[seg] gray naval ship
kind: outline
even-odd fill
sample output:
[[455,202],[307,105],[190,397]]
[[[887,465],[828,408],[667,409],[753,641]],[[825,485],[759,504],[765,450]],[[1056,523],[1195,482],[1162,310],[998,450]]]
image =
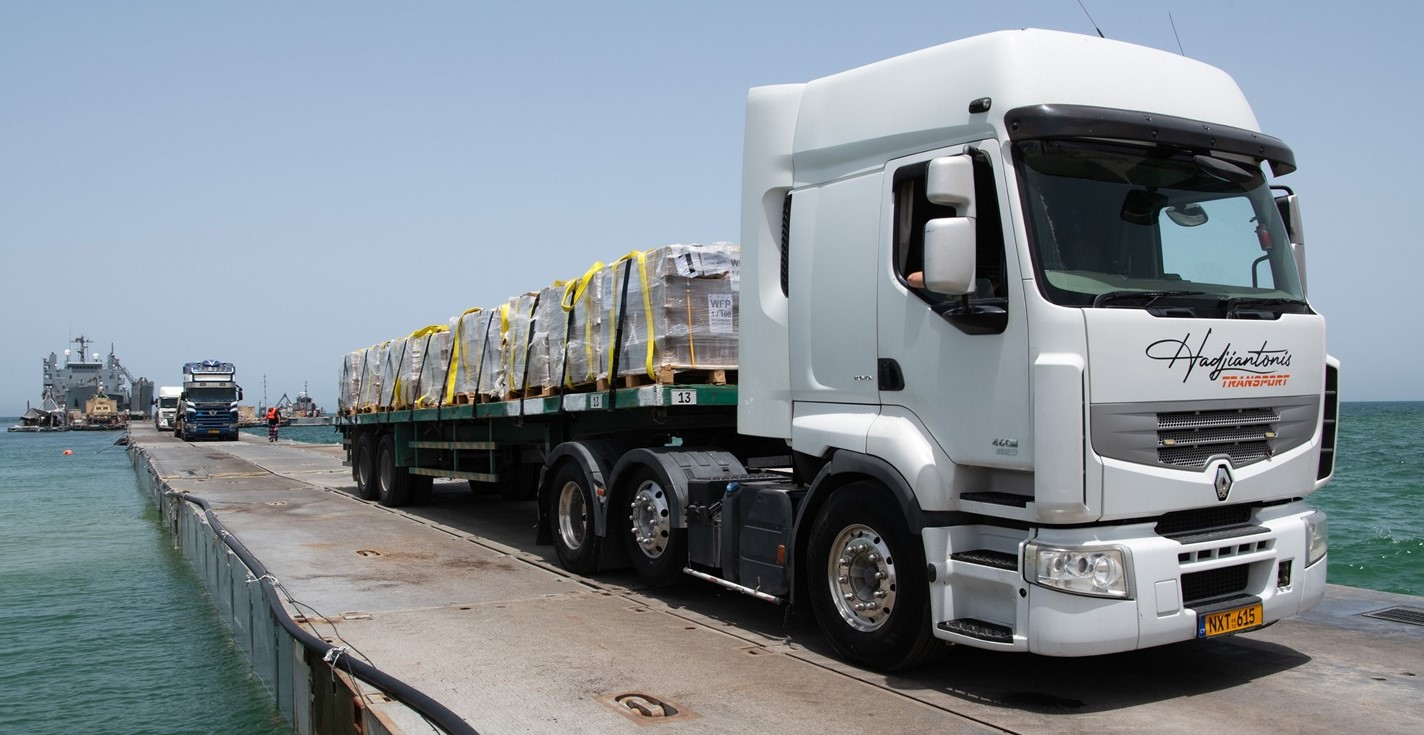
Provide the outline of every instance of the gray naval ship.
[[53,406],[65,414],[72,428],[122,428],[129,419],[146,415],[152,401],[153,390],[152,382],[144,378],[135,378],[114,353],[111,345],[107,358],[101,360],[98,352],[88,353],[92,340],[80,335],[71,341],[79,346],[77,350],[64,349],[64,362],[60,363],[58,354],[52,352],[44,361],[42,398],[46,407]]

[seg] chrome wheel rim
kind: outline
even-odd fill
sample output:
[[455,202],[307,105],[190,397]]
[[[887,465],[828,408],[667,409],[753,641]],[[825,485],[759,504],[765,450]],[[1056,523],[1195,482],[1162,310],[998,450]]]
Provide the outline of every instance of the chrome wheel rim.
[[895,601],[897,585],[893,557],[883,538],[869,526],[854,524],[842,530],[831,545],[827,568],[834,605],[844,621],[858,632],[875,631],[884,625],[891,615]]
[[558,522],[561,541],[568,549],[575,550],[581,548],[586,538],[587,509],[581,487],[573,480],[564,484],[560,492],[558,503]]
[[631,532],[634,541],[643,554],[651,559],[658,559],[668,547],[671,530],[670,510],[665,492],[656,481],[648,480],[640,485],[634,495],[630,505]]

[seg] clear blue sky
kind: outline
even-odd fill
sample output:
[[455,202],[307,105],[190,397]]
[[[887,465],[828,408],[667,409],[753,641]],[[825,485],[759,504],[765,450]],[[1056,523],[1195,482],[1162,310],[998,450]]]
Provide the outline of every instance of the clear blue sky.
[[[1007,28],[1034,27],[1094,33],[1076,0],[1009,2],[751,2],[334,3],[0,2],[0,262],[5,314],[0,333],[0,415],[16,415],[41,396],[40,360],[82,333],[159,385],[177,382],[184,361],[211,357],[236,363],[250,403],[292,394],[308,382],[318,403],[332,409],[342,354],[584,271],[590,262],[669,242],[738,240],[740,151],[745,90],[756,85],[803,81],[965,36]],[[1250,98],[1263,129],[1292,145],[1302,169],[1284,180],[1305,203],[1312,301],[1329,319],[1329,347],[1342,361],[1345,400],[1423,399],[1424,331],[1415,321],[1418,230],[1407,223],[1421,166],[1419,40],[1424,3],[1267,2],[1084,2],[1108,37],[1176,51],[1170,12],[1185,52],[1231,73]]]

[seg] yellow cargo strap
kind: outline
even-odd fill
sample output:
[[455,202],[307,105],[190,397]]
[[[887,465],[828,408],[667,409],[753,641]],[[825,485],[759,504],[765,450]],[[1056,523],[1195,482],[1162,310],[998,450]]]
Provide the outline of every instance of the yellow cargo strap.
[[[392,402],[394,406],[401,396],[405,383],[410,382],[403,380],[407,366],[407,356],[410,352],[411,340],[423,340],[428,348],[428,337],[433,334],[448,331],[448,325],[434,324],[415,330],[407,336],[405,346],[402,351],[397,368],[396,377],[391,396]],[[422,349],[422,367],[426,352]],[[416,390],[420,388],[417,375]]]
[[[624,261],[636,258],[642,289],[643,302],[645,313],[645,329],[647,338],[646,357],[646,369],[649,377],[656,379],[653,363],[655,351],[655,336],[653,326],[653,314],[648,284],[646,260],[646,253],[652,251],[632,251],[615,261],[615,265]],[[611,365],[610,370],[610,381],[615,377],[618,369],[618,365]],[[609,312],[616,321],[616,310]]]
[[[565,313],[573,311],[577,305],[588,293],[588,285],[604,267],[604,262],[596,261],[581,277],[567,283],[560,304]],[[591,382],[595,379],[593,326],[594,318],[584,318],[584,342],[587,358],[586,362],[588,369],[584,382]],[[574,387],[572,376],[565,370],[565,383],[566,387]],[[565,334],[566,348],[569,335]]]
[[[462,363],[464,335],[463,322],[466,316],[483,311],[480,307],[473,307],[463,312],[457,320],[455,329],[451,360],[450,364],[455,366],[456,370],[447,370],[445,395],[446,402],[453,401],[459,371],[463,366],[468,372],[469,368]],[[475,386],[475,392],[478,393],[478,386]]]

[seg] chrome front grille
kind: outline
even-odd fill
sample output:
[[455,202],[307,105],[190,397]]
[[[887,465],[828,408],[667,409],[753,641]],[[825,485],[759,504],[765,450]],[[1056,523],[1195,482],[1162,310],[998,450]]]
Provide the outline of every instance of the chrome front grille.
[[1157,453],[1160,464],[1200,470],[1213,457],[1228,456],[1234,466],[1239,467],[1268,458],[1272,453],[1271,441],[1277,437],[1274,425],[1281,420],[1277,409],[1265,407],[1234,410],[1219,410],[1196,412],[1166,412],[1157,414]]
[[1233,466],[1239,467],[1280,455],[1309,442],[1319,424],[1320,396],[1312,395],[1212,401],[1123,404],[1094,404],[1091,409],[1091,439],[1094,450],[1103,456],[1130,462],[1192,472],[1205,469],[1213,458],[1228,458]]

